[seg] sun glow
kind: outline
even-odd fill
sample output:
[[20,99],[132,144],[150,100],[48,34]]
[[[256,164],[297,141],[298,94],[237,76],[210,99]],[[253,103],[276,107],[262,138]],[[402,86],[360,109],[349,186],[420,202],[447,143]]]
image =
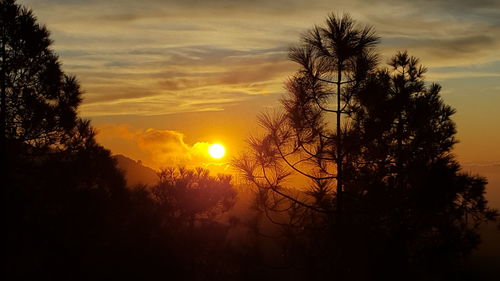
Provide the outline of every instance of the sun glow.
[[208,147],[208,151],[209,155],[213,158],[218,159],[222,158],[225,154],[225,149],[223,145],[215,143],[216,144],[213,144]]

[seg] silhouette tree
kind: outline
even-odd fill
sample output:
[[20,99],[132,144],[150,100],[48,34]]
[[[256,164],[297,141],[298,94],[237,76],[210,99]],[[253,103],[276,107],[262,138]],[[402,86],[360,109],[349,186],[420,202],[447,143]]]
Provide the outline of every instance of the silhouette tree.
[[[63,73],[57,56],[50,47],[51,43],[47,29],[39,24],[31,11],[17,4],[12,0],[1,0],[0,5],[0,68],[0,86],[1,90],[0,123],[2,174],[2,209],[4,216],[5,237],[2,249],[3,260],[2,273],[8,280],[43,279],[68,279],[71,272],[81,272],[86,265],[96,265],[83,260],[96,258],[96,252],[108,257],[116,257],[116,245],[113,241],[127,220],[122,215],[123,207],[128,197],[123,176],[117,169],[109,151],[95,142],[95,133],[88,122],[77,117],[77,108],[81,101],[81,91],[76,78]],[[77,278],[85,279],[86,272]],[[98,266],[93,266],[89,271],[95,270]]]
[[[449,278],[462,257],[471,251],[478,243],[477,226],[482,222],[496,218],[496,211],[488,209],[484,194],[486,179],[463,174],[451,151],[455,142],[455,126],[451,118],[455,111],[440,99],[440,85],[425,85],[423,78],[426,69],[420,65],[417,59],[402,51],[392,58],[387,69],[379,67],[374,49],[378,39],[370,27],[359,28],[350,17],[330,15],[323,27],[315,27],[302,37],[303,45],[290,49],[289,58],[300,64],[300,70],[287,82],[288,96],[281,101],[285,112],[261,115],[259,121],[266,131],[265,136],[250,138],[251,152],[236,160],[235,165],[242,170],[248,180],[257,186],[263,200],[262,209],[275,212],[274,219],[279,220],[290,233],[290,247],[294,252],[295,264],[309,265],[313,272],[331,273],[343,280],[397,279],[398,274],[415,273],[407,278]],[[284,220],[282,214],[286,209],[288,213]]]
[[[264,169],[259,185],[272,187],[278,193],[282,180],[288,176],[288,169],[314,182],[312,186],[312,194],[319,199],[331,190],[333,181],[335,185],[335,200],[330,202],[330,207],[315,206],[316,210],[326,212],[335,211],[338,215],[342,209],[342,200],[345,160],[349,147],[345,140],[348,134],[350,113],[347,109],[348,105],[353,102],[353,96],[365,81],[368,74],[376,65],[377,57],[373,52],[373,48],[378,41],[371,27],[357,27],[352,19],[347,15],[340,17],[332,14],[327,20],[324,27],[317,26],[302,37],[302,45],[290,49],[289,58],[300,64],[301,68],[297,74],[286,83],[290,96],[282,100],[286,113],[275,116],[263,115],[259,120],[262,126],[270,133],[261,139],[252,138],[250,142],[256,153],[250,162],[257,163],[265,169],[272,165],[273,171]],[[251,175],[254,171],[241,162],[237,165]]]
[[81,94],[79,85],[75,77],[63,74],[58,57],[50,47],[52,43],[47,29],[36,22],[36,18],[30,10],[19,5],[13,0],[4,0],[0,2],[1,24],[0,37],[1,63],[0,80],[1,96],[0,119],[0,136],[4,153],[7,143],[13,142],[28,145],[33,149],[64,149],[67,137],[78,121],[76,110],[81,101]]
[[236,193],[231,184],[231,176],[221,174],[217,177],[210,176],[208,170],[202,168],[198,168],[191,170],[184,167],[179,167],[178,169],[170,168],[161,169],[158,173],[160,180],[157,186],[153,187],[152,194],[159,204],[164,206],[171,211],[170,216],[178,219],[183,223],[193,226],[197,222],[211,222],[230,209],[235,204]]
[[209,175],[209,171],[202,168],[190,169],[179,167],[161,169],[158,173],[159,183],[150,190],[151,205],[155,206],[155,211],[158,215],[156,228],[160,229],[170,238],[171,248],[171,254],[182,263],[181,270],[183,276],[188,280],[196,280],[200,279],[217,280],[230,277],[239,266],[231,259],[236,257],[227,241],[230,224],[227,217],[228,212],[236,202],[236,192],[231,183],[231,176],[219,174],[215,177]]
[[109,151],[98,144],[89,121],[77,117],[77,108],[81,101],[80,87],[75,77],[64,74],[57,56],[52,50],[48,29],[38,24],[32,12],[10,0],[0,0],[0,56],[1,112],[2,170],[2,202],[4,238],[2,242],[2,278],[9,280],[29,280],[33,279],[52,280],[155,280],[161,277],[189,280],[234,280],[240,266],[231,260],[232,249],[226,242],[229,225],[222,218],[233,205],[236,195],[228,176],[211,177],[206,170],[200,169],[193,171],[184,169],[168,174],[163,170],[159,185],[152,189],[126,189],[124,179]]

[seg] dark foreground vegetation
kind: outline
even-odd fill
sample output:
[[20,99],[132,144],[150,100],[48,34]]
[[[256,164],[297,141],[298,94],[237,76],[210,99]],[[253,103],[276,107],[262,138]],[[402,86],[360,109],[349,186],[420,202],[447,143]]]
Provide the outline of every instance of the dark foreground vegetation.
[[261,121],[268,134],[251,139],[251,151],[234,162],[244,174],[254,192],[233,187],[229,176],[212,177],[203,169],[164,169],[158,173],[159,181],[155,186],[128,187],[109,152],[95,141],[95,133],[89,122],[78,117],[77,109],[82,99],[77,78],[63,73],[58,58],[50,48],[49,32],[37,23],[33,13],[10,0],[1,0],[0,65],[1,106],[0,111],[1,186],[3,219],[2,260],[2,280],[386,280],[473,280],[461,270],[462,261],[479,244],[478,225],[497,218],[496,211],[489,209],[484,194],[486,179],[462,173],[451,152],[455,139],[455,126],[451,119],[454,110],[442,102],[438,85],[423,83],[424,69],[416,59],[405,52],[398,53],[386,68],[379,64],[375,49],[378,39],[371,28],[358,27],[350,17],[330,16],[323,27],[316,27],[304,36],[302,43],[290,51],[290,58],[300,64],[300,71],[287,83],[289,95],[283,99],[284,113],[262,116]]

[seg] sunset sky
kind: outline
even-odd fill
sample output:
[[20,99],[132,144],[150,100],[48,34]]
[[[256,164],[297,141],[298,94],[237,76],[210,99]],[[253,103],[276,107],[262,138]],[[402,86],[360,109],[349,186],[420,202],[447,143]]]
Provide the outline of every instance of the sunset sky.
[[383,64],[398,50],[407,50],[429,68],[426,81],[441,83],[445,101],[457,109],[458,143],[455,151],[461,161],[467,163],[500,162],[500,24],[500,1],[491,0],[397,1],[350,0],[346,1],[266,1],[262,0],[234,1],[230,0],[208,1],[187,0],[177,1],[146,0],[140,1],[116,0],[23,0],[18,2],[33,9],[40,22],[46,24],[54,41],[53,48],[60,56],[65,72],[78,76],[84,92],[84,102],[80,109],[82,116],[90,118],[99,132],[98,141],[117,154],[124,154],[155,168],[186,159],[204,159],[198,152],[212,142],[225,143],[229,159],[245,146],[244,139],[256,129],[255,120],[259,112],[279,107],[278,99],[285,93],[283,82],[297,70],[297,65],[287,60],[288,48],[298,42],[300,35],[315,24],[322,24],[329,12],[348,12],[361,23],[373,25],[381,39],[380,50]]

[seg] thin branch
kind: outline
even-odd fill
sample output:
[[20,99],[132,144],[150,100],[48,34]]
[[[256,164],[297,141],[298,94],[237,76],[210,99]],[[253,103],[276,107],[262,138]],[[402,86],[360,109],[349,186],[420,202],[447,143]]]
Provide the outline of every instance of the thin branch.
[[273,185],[269,180],[266,174],[265,168],[261,165],[262,171],[271,190],[297,204],[315,211],[323,213],[329,213],[328,211],[318,208],[312,205],[310,205],[294,198],[278,190],[278,186],[277,185]]
[[[297,172],[309,178],[317,180],[333,179],[337,178],[337,176],[323,177],[316,177],[305,173],[301,171],[292,165],[286,158],[283,154],[279,146],[276,146],[278,151],[279,152],[281,157],[285,162],[290,167]],[[275,142],[276,144],[276,141]]]
[[309,155],[316,158],[317,159],[322,160],[333,161],[336,159],[334,158],[327,158],[318,156],[318,154],[314,154],[305,148],[303,142],[301,142],[299,137],[297,136],[298,140],[299,138],[299,145],[303,150],[305,152]]

